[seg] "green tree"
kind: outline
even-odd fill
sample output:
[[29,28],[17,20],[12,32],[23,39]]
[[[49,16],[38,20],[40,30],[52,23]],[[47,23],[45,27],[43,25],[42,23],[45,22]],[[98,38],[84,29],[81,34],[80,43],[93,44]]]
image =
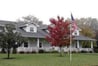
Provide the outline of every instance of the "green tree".
[[10,56],[11,48],[13,48],[13,50],[17,50],[15,49],[17,48],[21,38],[20,34],[16,31],[15,25],[11,24],[6,24],[4,27],[3,31],[1,33],[0,31],[0,36],[1,40],[0,38],[1,44],[0,45],[3,51],[5,48],[7,51],[7,57],[9,60]]
[[[95,34],[94,30],[93,30],[88,26],[87,25],[83,25],[81,28],[81,32],[80,33],[85,36],[92,38],[95,38]],[[90,47],[90,41],[82,41],[83,47]]]
[[27,15],[29,16],[25,16],[17,20],[19,22],[32,23],[36,25],[38,25],[38,26],[43,24],[42,21],[38,21],[40,20],[36,17],[31,15]]
[[76,21],[79,27],[82,27],[84,25],[88,26],[95,31],[98,30],[98,20],[95,18],[88,17],[90,18],[84,18],[76,19]]
[[81,34],[88,37],[93,38],[95,37],[94,29],[93,31],[89,26],[85,25],[84,24],[81,28]]

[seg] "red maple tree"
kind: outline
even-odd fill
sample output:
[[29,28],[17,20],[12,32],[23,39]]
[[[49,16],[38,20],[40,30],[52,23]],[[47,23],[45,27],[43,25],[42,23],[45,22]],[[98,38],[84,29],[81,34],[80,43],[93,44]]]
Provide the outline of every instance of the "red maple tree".
[[58,15],[57,20],[53,18],[50,19],[51,24],[48,26],[49,35],[45,38],[50,42],[50,43],[52,46],[56,46],[60,47],[60,48],[64,46],[68,46],[70,43],[70,22],[66,20],[65,22],[63,16],[61,19]]

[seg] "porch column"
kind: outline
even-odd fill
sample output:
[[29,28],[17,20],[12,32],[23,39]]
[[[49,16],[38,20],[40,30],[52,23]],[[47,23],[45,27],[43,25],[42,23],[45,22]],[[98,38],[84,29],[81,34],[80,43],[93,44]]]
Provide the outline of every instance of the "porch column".
[[77,40],[77,48],[79,48],[79,40]]
[[79,40],[77,40],[77,51],[79,52],[80,51],[79,48]]
[[93,50],[93,41],[91,41],[91,47]]
[[37,47],[36,51],[38,54],[39,50],[39,38],[37,38]]
[[39,48],[39,38],[37,38],[37,48]]

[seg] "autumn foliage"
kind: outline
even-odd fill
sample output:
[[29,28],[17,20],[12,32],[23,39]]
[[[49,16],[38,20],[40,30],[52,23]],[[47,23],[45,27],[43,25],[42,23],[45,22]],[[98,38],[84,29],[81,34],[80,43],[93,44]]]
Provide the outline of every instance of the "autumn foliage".
[[66,20],[65,22],[63,16],[61,19],[58,15],[57,20],[53,18],[50,19],[51,25],[48,26],[49,35],[45,38],[50,42],[50,44],[53,46],[60,46],[58,47],[66,46],[70,44],[69,41],[70,43],[70,22]]

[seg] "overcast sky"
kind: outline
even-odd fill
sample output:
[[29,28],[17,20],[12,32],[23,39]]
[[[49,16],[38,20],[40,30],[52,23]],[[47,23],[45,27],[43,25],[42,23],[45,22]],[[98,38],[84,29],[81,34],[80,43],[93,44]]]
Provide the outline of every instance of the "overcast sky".
[[65,18],[70,18],[70,14],[72,11],[74,18],[88,17],[97,18],[98,20],[98,0],[0,0],[0,20],[6,20],[15,21],[17,19],[22,17],[23,16],[32,15],[36,17],[40,20],[44,22],[45,24],[49,24],[49,19],[52,17],[56,18],[57,15],[63,16]]

